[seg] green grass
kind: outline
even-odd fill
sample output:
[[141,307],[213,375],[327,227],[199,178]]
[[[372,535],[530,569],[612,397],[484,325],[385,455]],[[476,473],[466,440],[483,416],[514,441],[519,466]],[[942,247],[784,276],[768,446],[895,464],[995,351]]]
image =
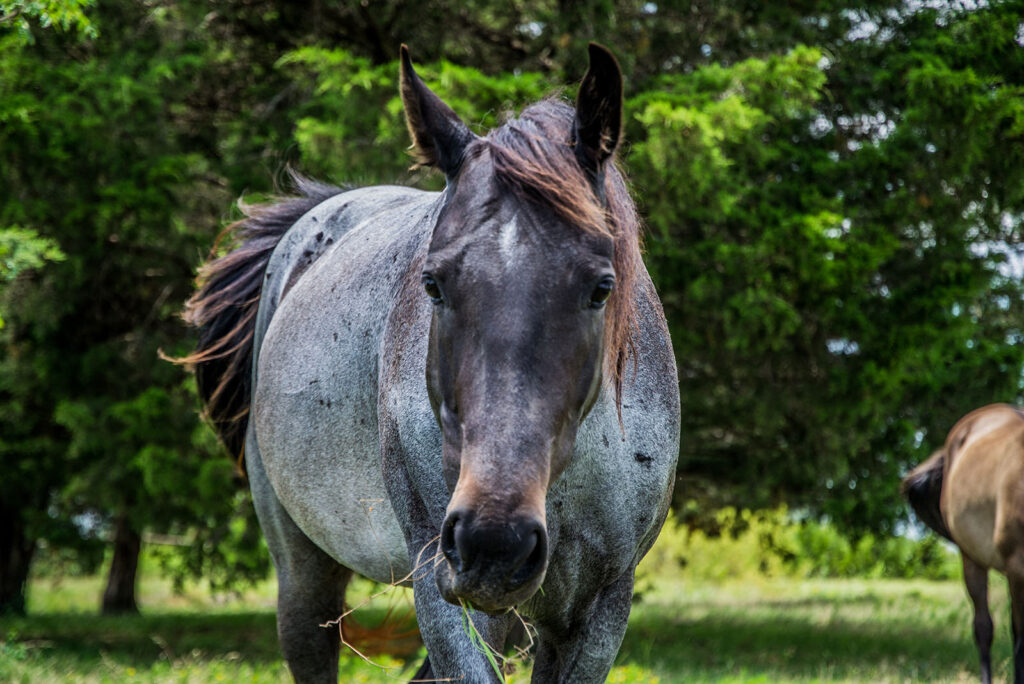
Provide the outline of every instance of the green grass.
[[[194,587],[180,595],[173,592],[169,582],[153,577],[143,577],[137,590],[141,616],[103,617],[96,614],[103,581],[97,577],[36,580],[31,584],[28,599],[29,618],[0,618],[0,683],[127,682],[228,682],[243,683],[292,682],[278,649],[274,612],[276,584],[270,580],[237,596],[213,596],[203,587]],[[373,627],[392,615],[400,633],[406,629],[401,618],[411,611],[408,591],[398,589],[360,609],[355,616],[362,624]],[[394,681],[350,652],[342,660],[339,682],[371,682]],[[407,658],[409,668],[418,667],[419,643],[405,638],[395,642],[406,655],[399,657],[367,649],[374,661],[390,669],[385,672],[398,675]],[[374,586],[359,580],[350,592],[349,600],[356,604],[368,597]]]
[[[977,657],[971,634],[971,616],[965,593],[960,583],[893,580],[788,580],[741,581],[722,585],[689,586],[666,581],[634,609],[618,662],[639,664],[662,682],[975,682]],[[999,630],[993,655],[996,673],[1005,678],[1011,669],[1005,584],[995,583],[992,599]]]
[[[961,583],[888,580],[811,580],[755,578],[720,582],[661,579],[634,608],[626,638],[609,681],[614,683],[693,682],[748,683],[801,682],[976,682],[976,654],[970,631],[970,610]],[[199,588],[177,597],[166,582],[147,578],[140,584],[141,617],[105,618],[96,616],[95,605],[101,586],[98,578],[34,581],[29,599],[30,618],[0,620],[0,682],[290,682],[276,643],[273,610],[274,585],[270,581],[238,597],[211,597]],[[374,652],[372,659],[392,669],[381,671],[349,652],[342,656],[340,682],[392,682],[411,675],[422,655],[406,638],[397,656]],[[997,677],[1005,681],[1011,668],[1004,582],[993,576],[992,603],[997,624],[994,664]],[[377,599],[355,613],[362,622],[375,625],[390,611],[400,616],[409,609],[408,596],[401,590]],[[509,682],[528,682],[529,667],[521,662]],[[364,583],[355,589],[365,595],[372,587]]]

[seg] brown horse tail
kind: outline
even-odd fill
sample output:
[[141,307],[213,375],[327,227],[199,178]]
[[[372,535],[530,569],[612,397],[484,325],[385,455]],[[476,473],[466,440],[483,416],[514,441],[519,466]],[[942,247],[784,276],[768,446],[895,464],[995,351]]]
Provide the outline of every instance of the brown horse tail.
[[915,512],[918,518],[930,528],[952,542],[951,534],[943,519],[940,509],[940,495],[943,481],[946,456],[944,449],[917,467],[902,480],[901,492]]
[[[194,368],[199,394],[206,407],[205,413],[222,441],[241,467],[251,393],[251,376],[255,322],[266,268],[274,249],[289,228],[304,214],[318,204],[343,190],[307,179],[292,173],[291,178],[300,196],[278,199],[267,204],[249,205],[240,200],[239,206],[246,217],[226,227],[217,239],[207,262],[198,270],[197,290],[186,303],[183,315],[185,322],[199,329],[199,341],[192,354],[171,360]],[[235,247],[222,256],[214,258],[219,247],[227,239]]]

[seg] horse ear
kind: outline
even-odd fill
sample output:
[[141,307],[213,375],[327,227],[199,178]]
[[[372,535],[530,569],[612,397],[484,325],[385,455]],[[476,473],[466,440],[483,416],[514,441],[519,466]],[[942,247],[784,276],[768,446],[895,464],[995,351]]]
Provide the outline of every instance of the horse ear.
[[616,59],[608,49],[596,43],[589,43],[590,64],[580,86],[577,98],[574,130],[575,150],[578,161],[596,182],[600,179],[605,163],[613,155],[620,138],[622,121],[623,95],[622,74]]
[[407,46],[403,44],[401,50],[400,91],[407,123],[413,142],[413,150],[419,166],[433,166],[441,170],[450,179],[456,175],[462,163],[467,146],[476,137],[451,108],[427,87],[414,70]]

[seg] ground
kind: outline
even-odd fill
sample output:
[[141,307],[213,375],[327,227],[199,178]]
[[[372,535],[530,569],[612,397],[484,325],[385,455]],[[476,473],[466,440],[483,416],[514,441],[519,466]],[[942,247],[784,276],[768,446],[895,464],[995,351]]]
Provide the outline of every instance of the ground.
[[[813,580],[785,578],[751,578],[713,582],[660,578],[634,607],[625,641],[609,681],[616,683],[718,682],[723,683],[828,682],[976,682],[976,653],[970,633],[971,615],[962,585],[956,581],[878,580]],[[269,581],[235,598],[211,597],[199,587],[175,596],[167,582],[145,577],[140,586],[141,617],[101,618],[95,614],[102,581],[97,577],[59,580],[41,579],[33,582],[29,602],[31,618],[0,620],[0,682],[290,682],[276,644],[273,611],[274,584]],[[372,642],[358,642],[374,666],[350,651],[342,657],[341,682],[393,682],[409,676],[422,654],[414,637],[404,636],[401,618],[410,608],[403,590],[391,590],[355,612],[361,621],[372,626],[389,613],[397,638],[389,655]],[[992,598],[997,628],[994,663],[997,680],[1005,680],[1011,668],[1004,582],[994,576]],[[529,664],[520,660],[509,682],[529,682]],[[368,596],[375,588],[366,582],[356,587],[360,596]]]

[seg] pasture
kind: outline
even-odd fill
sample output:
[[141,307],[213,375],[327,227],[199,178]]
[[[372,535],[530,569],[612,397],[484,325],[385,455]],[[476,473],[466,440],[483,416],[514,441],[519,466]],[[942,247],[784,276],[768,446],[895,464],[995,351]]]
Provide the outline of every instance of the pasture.
[[[634,607],[626,637],[609,681],[621,683],[728,682],[976,682],[976,654],[970,632],[970,609],[960,580],[806,579],[745,575],[715,579],[689,569],[671,574],[659,571]],[[168,582],[144,571],[139,587],[141,617],[98,618],[95,607],[101,587],[100,577],[37,579],[31,585],[29,618],[0,620],[0,682],[290,682],[276,642],[273,607],[276,586],[270,580],[235,597],[213,597],[199,587],[175,595]],[[423,654],[416,639],[406,634],[410,599],[405,590],[391,590],[355,612],[361,624],[372,626],[387,618],[398,638],[382,650],[379,644],[359,642],[360,650],[386,670],[369,664],[350,651],[342,654],[339,682],[395,682],[410,677]],[[996,681],[1005,681],[1011,671],[1005,582],[993,575],[992,603],[997,631],[993,662]],[[529,682],[529,664],[519,659],[508,682]],[[357,582],[350,598],[355,603],[380,587]]]

